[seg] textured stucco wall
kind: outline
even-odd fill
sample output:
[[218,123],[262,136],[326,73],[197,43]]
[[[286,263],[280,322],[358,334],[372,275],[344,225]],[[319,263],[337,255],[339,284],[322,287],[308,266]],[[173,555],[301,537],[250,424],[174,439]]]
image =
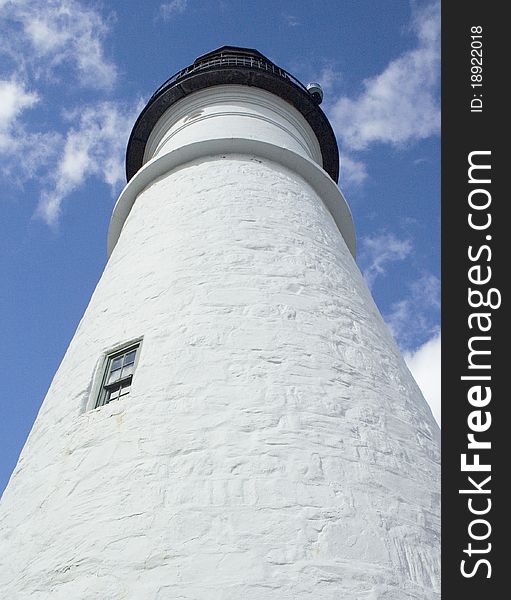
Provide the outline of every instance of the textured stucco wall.
[[[430,600],[439,598],[439,430],[386,328],[333,219],[311,187],[294,174],[264,159],[231,155],[186,165],[154,183],[138,198],[46,398],[0,506],[0,589],[4,598],[22,599],[281,600],[312,598],[319,600]],[[118,344],[143,335],[143,345],[130,397],[95,410],[86,410],[101,354]]]

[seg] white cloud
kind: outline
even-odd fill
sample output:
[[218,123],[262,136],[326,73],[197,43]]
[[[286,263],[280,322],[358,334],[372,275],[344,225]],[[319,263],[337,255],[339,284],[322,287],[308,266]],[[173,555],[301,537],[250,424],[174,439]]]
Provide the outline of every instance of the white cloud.
[[441,337],[439,332],[413,352],[405,353],[404,357],[409,369],[417,382],[439,425],[441,422]]
[[171,19],[175,15],[184,13],[187,7],[188,1],[186,0],[171,0],[170,2],[164,3],[160,5],[160,13],[163,19],[167,20]]
[[361,261],[369,266],[363,268],[363,274],[369,287],[372,287],[377,277],[385,275],[386,271],[386,265],[389,263],[404,260],[412,251],[412,246],[411,241],[407,239],[403,240],[399,239],[391,233],[383,233],[372,237],[368,236],[361,240]]
[[397,146],[413,141],[426,138],[439,132],[440,123],[438,97],[439,53],[439,4],[435,3],[421,9],[414,17],[413,27],[418,41],[416,48],[408,51],[389,63],[381,73],[364,81],[362,93],[355,99],[344,96],[337,100],[331,110],[333,123],[342,141],[343,147],[349,150],[363,150],[375,143],[386,143]]
[[342,75],[339,71],[335,70],[331,64],[327,64],[321,69],[319,77],[317,77],[317,80],[321,85],[326,97],[326,103],[328,103],[329,98],[328,94],[333,91],[336,85],[340,83],[342,79]]
[[0,171],[6,180],[15,185],[20,185],[25,180],[34,176],[37,170],[50,159],[58,141],[58,135],[54,132],[34,132],[27,129],[24,125],[22,118],[26,110],[31,109],[40,101],[39,94],[34,91],[28,90],[25,84],[13,78],[8,80],[0,80]]
[[58,222],[63,201],[83,184],[87,177],[94,176],[112,187],[115,191],[125,181],[124,166],[124,155],[126,143],[134,120],[141,108],[140,104],[130,110],[121,111],[118,105],[111,102],[104,102],[94,106],[90,106],[68,114],[67,118],[77,122],[67,132],[63,141],[63,149],[57,164],[54,175],[47,189],[42,195],[37,211],[38,216],[42,217],[48,224],[53,226]]
[[[83,183],[85,178],[92,175],[112,186],[118,186],[123,179],[123,159],[125,144],[136,114],[128,110],[124,116],[121,108],[99,100],[113,89],[117,75],[117,67],[105,57],[104,40],[109,31],[108,20],[95,8],[77,0],[19,0],[4,3],[0,16],[0,26],[3,30],[0,53],[4,71],[17,74],[0,80],[0,151],[3,155],[0,168],[6,180],[12,185],[21,185],[30,178],[36,178],[43,190],[37,211],[50,225],[57,222],[63,200]],[[94,106],[82,106],[74,111],[64,108],[67,97],[60,85],[64,79],[68,88],[75,82],[78,86],[94,88],[98,99]],[[45,126],[45,119],[28,119],[27,110],[39,102],[43,110],[48,107],[48,99],[56,92],[64,97],[59,105],[54,102],[53,121],[64,115],[59,125]]]
[[[36,78],[55,77],[57,67],[68,64],[76,76],[76,80],[79,85],[102,89],[110,89],[117,78],[117,70],[114,64],[105,57],[103,46],[103,40],[109,29],[107,24],[101,15],[93,9],[75,0],[22,0],[17,2],[9,2],[5,4],[0,17],[0,23],[4,21],[4,29],[11,34],[5,35],[1,50],[12,61],[18,72],[29,73]],[[17,27],[12,27],[13,22]]]
[[440,281],[435,275],[425,274],[413,282],[408,288],[408,295],[392,305],[390,313],[384,315],[385,320],[391,331],[401,348],[408,349],[415,346],[417,339],[430,336],[432,331],[436,331],[437,316],[440,305]]
[[19,82],[14,79],[8,80],[0,80],[0,151],[7,148],[12,142],[13,132],[12,130],[18,118],[24,110],[33,106],[38,102],[39,98],[37,92],[28,91],[23,83]]
[[340,175],[339,177],[342,182],[348,185],[358,186],[364,182],[368,175],[366,166],[363,162],[353,158],[349,154],[344,154],[340,159]]
[[301,20],[300,22],[299,18],[294,15],[288,14],[284,14],[283,17],[286,23],[289,27],[295,27],[301,25]]

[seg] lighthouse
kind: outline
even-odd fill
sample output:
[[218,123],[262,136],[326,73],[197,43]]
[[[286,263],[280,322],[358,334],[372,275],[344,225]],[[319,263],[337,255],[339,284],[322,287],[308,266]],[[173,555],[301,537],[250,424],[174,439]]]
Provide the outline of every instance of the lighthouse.
[[384,323],[355,262],[356,244],[351,212],[338,186],[339,160],[335,135],[320,106],[323,94],[317,84],[306,86],[256,50],[226,46],[204,55],[165,82],[151,98],[135,123],[126,151],[127,184],[116,203],[109,228],[107,265],[47,394],[0,504],[0,587],[2,597],[20,600],[115,600],[437,600],[439,596],[439,429]]

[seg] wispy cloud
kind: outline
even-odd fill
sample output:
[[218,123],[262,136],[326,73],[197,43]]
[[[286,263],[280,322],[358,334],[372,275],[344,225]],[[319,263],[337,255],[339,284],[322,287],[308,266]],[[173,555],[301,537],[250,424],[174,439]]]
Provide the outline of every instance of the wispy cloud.
[[340,159],[340,180],[344,183],[353,186],[359,186],[365,181],[368,176],[367,166],[363,161],[355,159],[345,152]]
[[342,80],[342,74],[331,64],[324,66],[317,78],[326,93],[323,107],[330,119],[340,143],[341,164],[340,185],[357,186],[364,182],[368,175],[363,153],[378,144],[387,144],[398,148],[438,134],[440,125],[439,88],[440,62],[440,16],[439,3],[435,1],[427,5],[412,5],[413,13],[410,28],[416,39],[415,47],[392,59],[382,71],[366,79],[358,96],[349,96],[341,93],[339,84]]
[[284,14],[283,16],[284,20],[289,27],[295,27],[301,25],[301,21],[300,20],[297,16],[290,14]]
[[385,320],[398,343],[403,350],[415,349],[417,340],[428,338],[437,329],[438,317],[438,311],[440,307],[440,280],[432,274],[424,274],[409,285],[406,296],[392,305],[389,313],[384,315]]
[[337,70],[330,64],[325,64],[321,70],[318,79],[318,81],[321,85],[325,93],[332,91],[342,80],[342,76],[341,72]]
[[160,5],[159,13],[161,17],[165,20],[169,20],[176,15],[184,13],[186,9],[188,4],[188,0],[172,0],[169,2],[167,2]]
[[17,81],[13,78],[8,80],[0,80],[0,151],[11,143],[13,136],[13,129],[17,122],[18,118],[24,110],[33,106],[38,102],[39,98],[38,94],[27,89],[24,83]]
[[2,53],[10,59],[10,63],[20,72],[31,75],[37,79],[55,77],[58,69],[68,65],[74,74],[77,85],[100,89],[110,89],[115,83],[117,76],[117,70],[114,64],[105,57],[103,41],[109,30],[109,26],[98,12],[75,0],[54,0],[50,2],[41,0],[26,0],[18,2],[8,2],[3,6],[0,21],[4,21],[6,34],[1,47]]
[[[0,150],[2,157],[1,170],[11,184],[21,184],[28,179],[36,177],[43,191],[35,214],[54,226],[58,221],[63,201],[84,182],[87,177],[93,176],[113,187],[118,187],[123,180],[123,154],[130,127],[136,115],[135,110],[110,100],[117,78],[117,66],[105,57],[104,42],[110,30],[108,20],[94,8],[77,0],[22,0],[3,3],[0,24],[5,32],[0,48],[4,71],[17,74],[0,80]],[[45,126],[45,122],[28,118],[32,107],[38,103],[44,107],[56,92],[60,91],[63,77],[79,86],[93,89],[98,99],[94,105],[83,105],[83,101],[68,100],[65,94],[60,104],[54,107],[51,126]]]
[[361,255],[360,260],[363,265],[363,274],[369,287],[372,287],[376,279],[381,276],[385,275],[387,266],[390,263],[404,260],[409,256],[413,248],[410,239],[399,240],[393,233],[381,233],[374,236],[367,236],[361,239]]
[[35,107],[41,101],[38,93],[27,88],[26,84],[12,78],[0,81],[0,169],[5,181],[9,181],[13,185],[22,185],[24,181],[33,177],[39,169],[50,161],[58,144],[59,136],[56,132],[36,132],[25,126],[23,119],[25,112]]
[[80,187],[88,177],[93,176],[111,186],[114,190],[124,182],[124,160],[125,142],[135,118],[142,106],[138,105],[122,112],[118,103],[105,102],[68,113],[67,119],[75,124],[68,129],[62,144],[63,150],[58,160],[54,175],[48,183],[46,190],[42,196],[36,213],[52,226],[57,224],[65,198]]
[[[431,273],[423,273],[413,279],[413,265],[406,264],[408,283],[401,298],[390,304],[390,308],[384,312],[383,316],[393,336],[403,352],[410,352],[416,350],[418,344],[423,343],[438,332],[438,321],[440,306],[440,279]],[[408,261],[413,254],[414,249],[412,240],[408,238],[400,238],[386,230],[373,236],[366,236],[361,239],[359,259],[362,272],[369,287],[373,288],[378,280],[383,280],[387,275],[392,265],[399,262]]]
[[332,108],[332,119],[346,149],[353,150],[363,150],[376,143],[385,143],[398,146],[437,134],[440,126],[438,96],[439,62],[439,4],[435,3],[423,8],[414,15],[413,28],[417,37],[417,46],[391,61],[381,73],[364,81],[362,93],[357,98],[340,97]]
[[440,331],[412,352],[405,353],[404,357],[407,364],[431,409],[435,418],[440,426],[441,420],[441,340]]

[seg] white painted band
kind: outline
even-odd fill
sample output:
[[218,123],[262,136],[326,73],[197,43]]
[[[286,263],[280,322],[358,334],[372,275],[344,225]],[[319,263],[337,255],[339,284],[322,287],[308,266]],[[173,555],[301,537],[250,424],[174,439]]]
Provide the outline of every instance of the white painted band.
[[217,138],[243,138],[263,141],[287,148],[314,161],[323,167],[323,160],[320,145],[311,127],[300,113],[286,101],[271,93],[261,89],[244,85],[222,85],[204,89],[186,96],[170,106],[154,126],[147,141],[143,163],[187,144]]
[[109,258],[119,238],[123,226],[138,195],[149,185],[159,177],[187,163],[197,159],[228,154],[237,154],[254,155],[271,160],[290,169],[306,180],[318,194],[333,217],[353,257],[356,253],[356,239],[352,215],[343,194],[328,174],[314,162],[288,149],[266,142],[241,138],[218,138],[188,144],[152,160],[143,166],[123,189],[114,208],[108,232],[108,256]]

